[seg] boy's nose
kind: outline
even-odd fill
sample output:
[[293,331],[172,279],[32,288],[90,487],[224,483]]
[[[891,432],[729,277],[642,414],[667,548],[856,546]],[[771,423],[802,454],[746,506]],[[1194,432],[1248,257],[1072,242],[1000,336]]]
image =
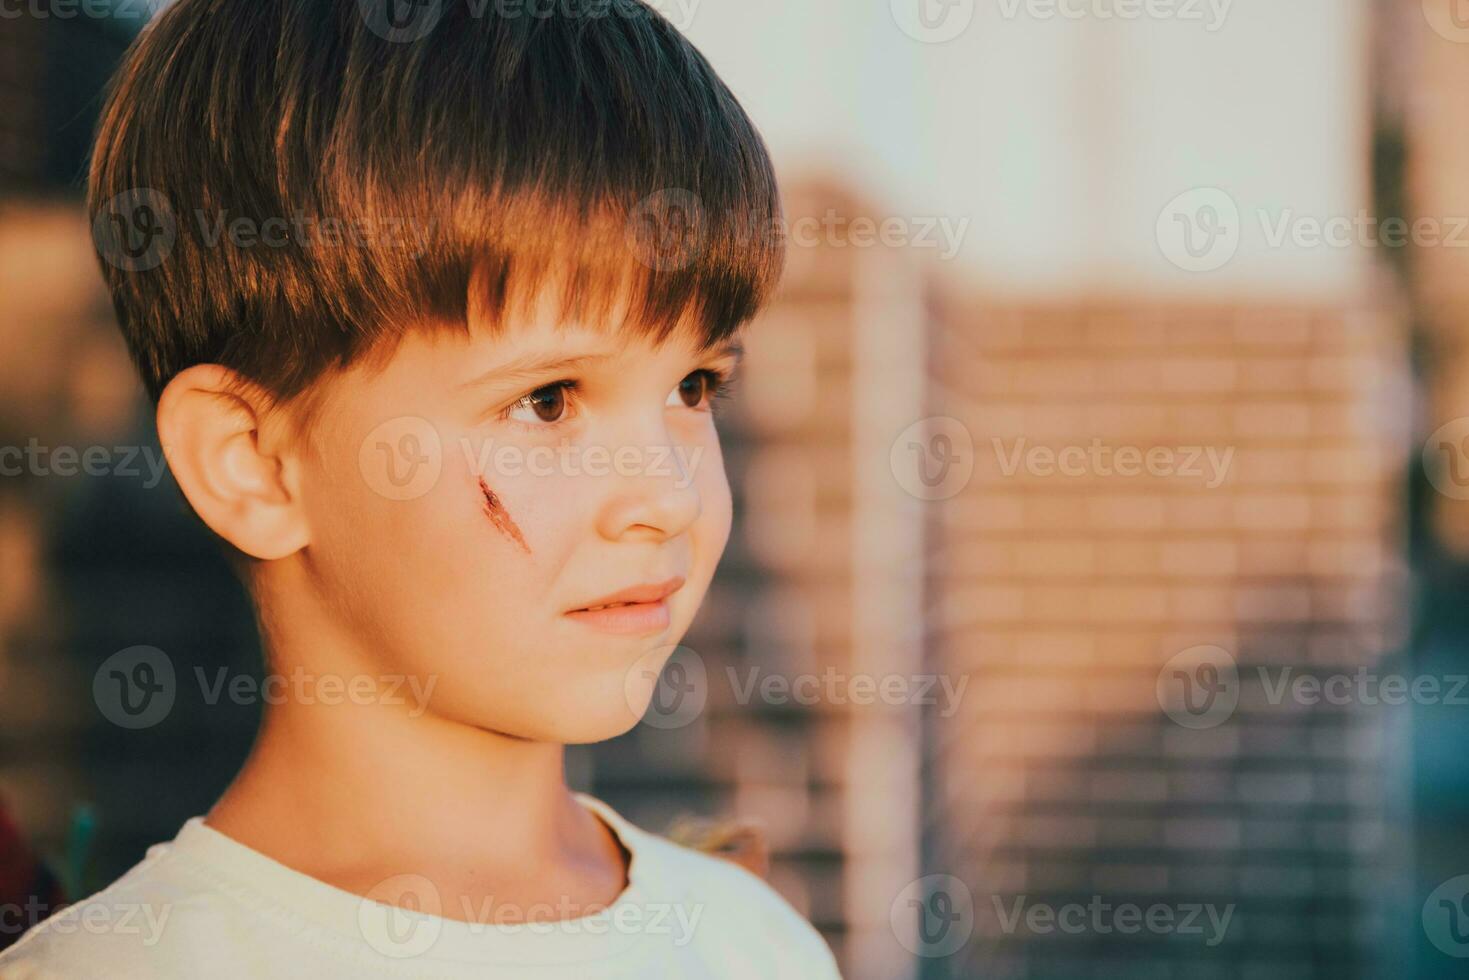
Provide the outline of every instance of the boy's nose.
[[599,532],[609,540],[620,540],[632,535],[659,540],[676,537],[686,531],[701,515],[702,504],[689,449],[666,441],[657,445],[636,447],[636,452],[625,450],[624,461],[635,463],[614,468],[610,491],[599,518]]

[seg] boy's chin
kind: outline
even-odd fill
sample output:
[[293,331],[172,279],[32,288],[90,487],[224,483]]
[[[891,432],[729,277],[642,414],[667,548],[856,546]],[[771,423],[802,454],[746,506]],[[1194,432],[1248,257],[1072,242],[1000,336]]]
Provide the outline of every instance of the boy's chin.
[[633,714],[625,703],[600,711],[588,710],[576,718],[566,719],[558,726],[558,741],[562,744],[587,744],[606,741],[625,734],[637,726],[642,716]]
[[619,700],[615,703],[591,703],[568,706],[555,717],[541,720],[518,731],[501,731],[506,734],[532,741],[571,745],[595,743],[609,740],[625,734],[638,725],[643,714],[633,712],[625,700]]

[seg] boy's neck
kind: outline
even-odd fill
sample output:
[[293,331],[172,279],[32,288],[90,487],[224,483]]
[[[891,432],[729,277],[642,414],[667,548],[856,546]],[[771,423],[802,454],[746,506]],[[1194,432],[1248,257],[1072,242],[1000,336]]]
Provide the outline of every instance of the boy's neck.
[[593,910],[614,900],[626,886],[627,854],[610,829],[577,802],[564,782],[564,746],[512,738],[426,713],[413,718],[399,706],[301,704],[290,700],[268,706],[261,730],[242,771],[206,817],[208,826],[294,869],[362,895],[376,883],[403,874],[422,875],[435,883],[443,899],[443,916],[462,919],[461,909],[482,909],[484,897],[523,907],[546,902]]

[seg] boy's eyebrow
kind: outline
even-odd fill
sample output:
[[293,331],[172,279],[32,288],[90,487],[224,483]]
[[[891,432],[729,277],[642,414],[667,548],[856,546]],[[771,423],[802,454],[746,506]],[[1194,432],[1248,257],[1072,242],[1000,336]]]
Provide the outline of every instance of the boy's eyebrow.
[[745,348],[742,342],[737,338],[730,338],[720,343],[703,349],[700,355],[715,358],[728,356],[733,358],[738,366],[743,360],[745,355]]
[[594,361],[609,358],[611,353],[601,353],[559,357],[533,353],[524,355],[494,367],[475,377],[456,385],[457,389],[476,387],[486,384],[522,380],[530,380],[561,371],[569,371]]
[[[477,376],[456,385],[456,389],[476,387],[491,383],[506,383],[522,380],[531,380],[560,372],[571,371],[595,361],[609,359],[615,352],[605,351],[571,356],[549,356],[539,353],[529,353],[496,366]],[[698,356],[715,358],[728,356],[734,358],[737,364],[743,360],[745,349],[740,340],[732,339],[701,349]]]

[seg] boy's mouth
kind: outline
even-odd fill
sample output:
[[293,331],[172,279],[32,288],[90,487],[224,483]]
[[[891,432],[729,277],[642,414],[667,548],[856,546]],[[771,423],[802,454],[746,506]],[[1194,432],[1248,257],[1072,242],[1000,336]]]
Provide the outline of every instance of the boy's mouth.
[[676,575],[661,582],[641,584],[601,597],[572,612],[591,611],[618,606],[659,603],[682,587],[685,582],[684,577]]
[[639,585],[601,598],[583,607],[566,612],[566,616],[606,632],[629,634],[660,632],[667,628],[672,618],[666,598],[683,586],[685,579],[681,576],[676,576],[662,582]]

